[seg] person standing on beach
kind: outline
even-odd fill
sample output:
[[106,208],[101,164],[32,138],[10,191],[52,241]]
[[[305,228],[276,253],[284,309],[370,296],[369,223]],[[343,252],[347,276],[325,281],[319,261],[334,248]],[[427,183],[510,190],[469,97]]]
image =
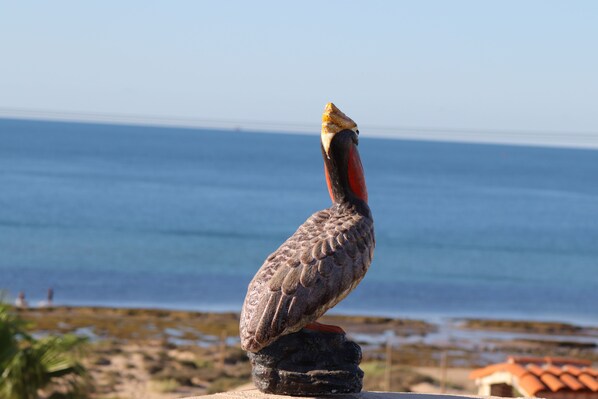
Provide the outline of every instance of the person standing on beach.
[[53,288],[50,287],[47,292],[47,299],[44,301],[40,301],[39,304],[40,307],[52,307],[53,305],[53,299],[54,293]]
[[25,297],[25,293],[22,291],[20,291],[16,300],[15,301],[15,306],[19,308],[27,308],[28,306],[28,304]]
[[48,307],[52,307],[53,305],[53,300],[54,292],[52,287],[48,288],[47,296],[47,300],[45,306]]

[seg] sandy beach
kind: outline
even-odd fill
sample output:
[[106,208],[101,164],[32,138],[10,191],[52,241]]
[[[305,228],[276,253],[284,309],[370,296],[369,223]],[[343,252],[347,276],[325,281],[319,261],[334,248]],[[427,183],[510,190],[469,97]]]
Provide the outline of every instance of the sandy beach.
[[[171,310],[63,306],[65,307],[19,309],[20,316],[31,322],[30,329],[35,334],[71,333],[89,337],[84,364],[90,369],[95,398],[136,398],[163,399],[206,394],[251,386],[249,362],[238,341],[238,313],[211,313]],[[365,372],[364,389],[424,392],[440,392],[444,384],[446,393],[475,393],[475,386],[467,377],[471,369],[504,360],[508,355],[565,356],[598,361],[598,326],[578,326],[566,323],[479,319],[453,319],[432,323],[421,320],[363,316],[335,316],[324,316],[323,322],[341,326],[351,338],[362,346],[363,356],[361,367]],[[386,356],[391,351],[391,383],[385,379]],[[443,384],[442,359],[446,365],[446,378]]]

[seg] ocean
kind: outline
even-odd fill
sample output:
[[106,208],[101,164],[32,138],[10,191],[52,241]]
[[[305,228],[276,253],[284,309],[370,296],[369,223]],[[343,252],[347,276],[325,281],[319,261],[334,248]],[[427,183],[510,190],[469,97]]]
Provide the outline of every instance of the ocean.
[[[250,279],[269,253],[275,250],[309,215],[331,204],[325,185],[318,135],[296,135],[252,132],[0,119],[0,285],[12,298],[23,290],[31,304],[44,299],[48,287],[54,288],[56,304],[170,308],[218,311],[239,311]],[[359,148],[364,166],[378,243],[370,270],[356,290],[333,310],[338,313],[370,314],[434,319],[472,317],[570,321],[583,324],[598,324],[598,151],[592,150],[374,139],[362,130]]]

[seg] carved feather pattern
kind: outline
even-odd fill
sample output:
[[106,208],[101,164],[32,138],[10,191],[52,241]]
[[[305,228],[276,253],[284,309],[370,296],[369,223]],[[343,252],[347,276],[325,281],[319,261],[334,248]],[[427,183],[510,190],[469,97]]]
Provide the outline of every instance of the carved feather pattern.
[[359,213],[351,203],[343,203],[315,213],[284,243],[268,257],[249,285],[247,294],[241,315],[240,330],[242,348],[255,353],[282,335],[298,331],[310,322],[314,321],[349,294],[363,278],[371,262],[375,243],[372,216]]

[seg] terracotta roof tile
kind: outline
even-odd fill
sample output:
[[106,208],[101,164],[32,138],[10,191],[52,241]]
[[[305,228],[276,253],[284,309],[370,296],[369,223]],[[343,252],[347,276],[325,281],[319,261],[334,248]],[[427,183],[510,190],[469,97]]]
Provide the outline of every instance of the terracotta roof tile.
[[469,378],[472,379],[481,378],[494,373],[497,372],[503,371],[504,367],[508,365],[507,363],[498,363],[500,364],[495,364],[487,366],[486,367],[474,370],[470,373]]
[[567,365],[563,367],[564,370],[570,374],[577,377],[578,376],[582,373],[581,369],[575,366],[571,365]]
[[521,365],[519,364],[508,364],[504,367],[504,371],[510,372],[510,373],[519,378],[523,376],[524,375],[529,373],[529,371]]
[[571,375],[569,374],[565,373],[560,376],[560,380],[570,389],[574,391],[585,389],[585,386],[578,379]]
[[593,377],[589,375],[584,373],[585,374],[581,374],[578,378],[581,383],[582,383],[592,391],[594,392],[598,392],[598,381]]
[[582,373],[588,374],[594,377],[598,377],[598,370],[590,368],[591,367],[583,367],[581,370]]
[[498,372],[506,372],[516,377],[515,383],[532,396],[541,391],[555,392],[559,391],[588,392],[586,391],[598,392],[598,370],[592,368],[590,361],[566,358],[536,357],[509,357],[506,363],[493,364],[483,368],[472,371],[470,375],[471,379],[482,378]]
[[551,364],[551,365],[546,366],[544,369],[545,372],[548,373],[555,375],[555,376],[559,376],[565,372],[561,369],[561,368]]
[[557,377],[553,375],[548,373],[544,373],[540,378],[540,379],[551,391],[556,392],[564,388],[566,388],[566,385]]
[[537,376],[541,376],[544,372],[544,369],[535,364],[528,364],[526,368],[531,372]]
[[533,396],[538,392],[547,389],[544,385],[538,378],[533,375],[528,373],[523,376],[524,377],[519,378],[519,384],[523,390],[525,390],[528,395]]

